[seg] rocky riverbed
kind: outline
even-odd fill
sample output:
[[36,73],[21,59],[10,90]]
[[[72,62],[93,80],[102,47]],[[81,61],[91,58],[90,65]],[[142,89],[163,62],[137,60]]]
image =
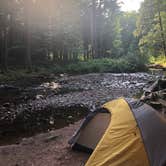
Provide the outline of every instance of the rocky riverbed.
[[90,111],[92,111],[97,107],[106,102],[112,99],[123,96],[126,97],[135,97],[139,98],[144,88],[148,87],[156,80],[156,76],[145,73],[123,74],[118,74],[104,73],[102,74],[91,74],[72,76],[63,74],[58,76],[53,75],[49,76],[36,77],[28,80],[24,79],[9,83],[2,83],[0,86],[0,160],[0,166],[77,166],[81,166],[85,164],[89,156],[88,154],[72,151],[67,142],[80,125],[82,121],[81,119]]
[[[137,73],[129,74],[123,73],[119,74],[103,73],[101,74],[91,74],[71,76],[64,74],[57,76],[52,75],[50,76],[46,76],[42,79],[43,78],[34,78],[31,80],[20,80],[7,84],[0,84],[0,134],[2,138],[1,140],[6,139],[6,136],[10,135],[14,135],[17,133],[30,133],[27,135],[32,135],[37,132],[47,131],[48,130],[61,128],[76,121],[83,118],[89,111],[93,111],[97,107],[106,102],[112,99],[123,96],[124,97],[138,97],[142,93],[143,89],[147,87],[153,83],[156,78],[156,76],[145,73]],[[1,145],[5,142],[1,141]]]

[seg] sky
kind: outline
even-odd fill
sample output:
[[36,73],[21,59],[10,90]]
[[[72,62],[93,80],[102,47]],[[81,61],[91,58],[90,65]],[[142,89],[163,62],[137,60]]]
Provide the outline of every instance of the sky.
[[124,11],[134,11],[132,10],[137,11],[138,11],[140,7],[140,5],[143,0],[119,0],[124,3],[121,5],[121,9]]

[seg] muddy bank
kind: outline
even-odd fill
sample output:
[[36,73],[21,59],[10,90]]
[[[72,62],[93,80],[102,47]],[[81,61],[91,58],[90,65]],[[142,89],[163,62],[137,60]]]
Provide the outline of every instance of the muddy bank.
[[0,147],[1,145],[14,144],[19,144],[19,143],[24,137],[28,137],[38,134],[36,133],[48,132],[52,130],[58,129],[74,123],[85,117],[88,113],[88,108],[83,106],[84,105],[71,105],[69,106],[53,108],[50,106],[44,109],[31,111],[27,109],[27,110],[22,111],[19,113],[14,117],[10,117],[10,112],[7,112],[8,117],[4,117],[4,113],[5,115],[7,113],[1,111],[0,128]]
[[19,144],[4,146],[0,146],[0,165],[3,166],[80,166],[84,165],[87,160],[89,156],[88,154],[72,151],[70,147],[69,147],[67,143],[72,134],[73,134],[80,124],[82,122],[78,122],[73,125],[71,125],[62,129],[55,130],[50,132],[38,135],[28,138],[24,138]]
[[91,111],[102,104],[112,99],[123,96],[126,97],[131,97],[136,96],[141,93],[143,89],[149,86],[157,77],[146,73],[122,74],[118,74],[104,73],[102,74],[91,74],[72,76],[65,75],[55,76],[47,77],[50,79],[41,81],[41,80],[34,84],[30,81],[30,86],[25,85],[22,83],[13,83],[13,85],[1,85],[0,88],[1,97],[0,100],[1,105],[0,108],[0,125],[1,137],[5,137],[7,135],[11,135],[11,133],[28,132],[34,133],[34,131],[45,131],[51,129],[55,129],[60,128],[77,121],[87,114],[88,111]]

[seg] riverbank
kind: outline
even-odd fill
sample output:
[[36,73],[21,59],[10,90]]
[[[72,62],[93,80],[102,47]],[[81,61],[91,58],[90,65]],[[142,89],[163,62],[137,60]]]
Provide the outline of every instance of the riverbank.
[[0,85],[0,111],[0,130],[1,140],[5,139],[7,134],[7,136],[13,135],[16,133],[31,133],[27,135],[33,135],[34,133],[43,132],[52,129],[56,129],[61,128],[78,120],[84,117],[88,112],[88,111],[93,110],[108,101],[121,96],[126,97],[131,97],[140,95],[144,88],[148,87],[157,77],[146,73],[136,73],[130,74],[124,73],[118,74],[106,73],[96,74],[89,74],[70,76],[65,74],[57,76],[52,75],[47,78],[42,79],[34,78],[30,80],[26,84],[26,80],[19,80],[14,83],[10,84]]
[[82,165],[86,162],[88,155],[83,153],[73,152],[68,146],[67,142],[74,132],[79,126],[82,121],[78,121],[83,118],[89,111],[93,110],[108,101],[118,97],[134,97],[139,98],[144,88],[148,87],[156,80],[157,76],[144,73],[134,73],[130,74],[126,73],[117,74],[109,73],[92,73],[94,74],[77,75],[71,76],[66,74],[58,75],[52,75],[40,80],[40,81],[35,77],[26,84],[26,80],[23,81],[19,80],[10,84],[0,85],[1,100],[0,113],[0,128],[1,134],[0,160],[1,166],[27,166],[31,165],[40,166],[62,166],[73,165],[78,166]]

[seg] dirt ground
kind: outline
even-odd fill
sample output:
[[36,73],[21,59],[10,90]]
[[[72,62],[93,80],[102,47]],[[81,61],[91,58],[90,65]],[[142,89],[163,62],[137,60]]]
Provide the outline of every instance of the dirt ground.
[[81,122],[82,121],[79,121],[74,124],[59,130],[51,131],[47,133],[34,136],[34,137],[29,138],[25,138],[18,144],[5,146],[1,146],[0,149],[0,166],[83,166],[86,162],[89,156],[89,155],[84,153],[73,151],[69,146],[67,142],[71,137],[75,131],[79,126]]

